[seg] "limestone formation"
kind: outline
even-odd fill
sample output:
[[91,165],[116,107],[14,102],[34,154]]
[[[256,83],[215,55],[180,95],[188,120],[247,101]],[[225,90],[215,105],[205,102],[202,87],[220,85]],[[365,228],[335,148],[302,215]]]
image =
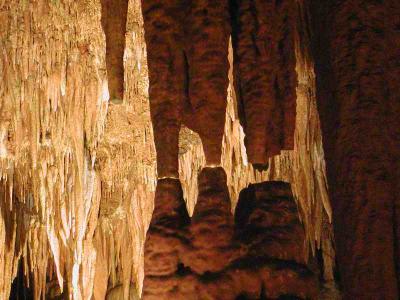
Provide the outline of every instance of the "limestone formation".
[[221,160],[222,139],[224,131],[225,113],[228,82],[228,46],[230,31],[228,0],[218,1],[205,0],[195,1],[164,1],[142,0],[145,34],[148,52],[149,74],[150,87],[149,91],[151,110],[157,153],[158,177],[178,177],[178,149],[179,133],[182,123],[197,132],[200,136],[205,147],[206,160],[208,164],[219,165]]
[[106,61],[108,85],[110,100],[114,102],[123,100],[124,82],[124,66],[123,62],[125,46],[125,38],[128,8],[128,0],[101,0],[101,22],[106,40]]
[[253,1],[247,0],[234,0],[232,4],[233,30],[233,45],[235,60],[235,76],[238,101],[242,111],[242,121],[246,137],[246,147],[249,161],[256,165],[265,165],[270,157],[279,154],[281,150],[292,150],[294,146],[294,134],[296,114],[296,88],[297,82],[295,50],[296,11],[296,0],[269,1],[257,0]]
[[178,180],[164,179],[157,188],[154,213],[145,244],[145,275],[143,299],[265,299],[282,299],[287,296],[303,299],[317,299],[318,291],[317,277],[307,266],[304,229],[299,221],[297,208],[292,195],[289,184],[281,182],[267,182],[251,186],[243,191],[234,218],[231,213],[225,174],[222,168],[205,168],[199,175],[199,198],[192,219],[188,217]]
[[[0,237],[3,245],[0,249],[0,299],[7,299],[15,276],[21,289],[30,290],[36,300],[46,294],[50,285],[56,293],[70,299],[104,299],[107,294],[118,293],[122,284],[126,298],[131,286],[136,286],[140,294],[143,280],[143,246],[146,230],[150,221],[156,182],[155,157],[152,127],[159,126],[151,122],[149,106],[147,63],[153,64],[152,53],[147,56],[143,22],[140,1],[129,1],[125,32],[120,30],[125,22],[121,17],[113,27],[105,27],[107,18],[115,19],[117,10],[124,14],[123,6],[104,9],[99,1],[0,1],[0,71],[0,171],[2,180]],[[328,219],[323,217],[325,209],[329,213],[320,144],[312,97],[298,96],[299,108],[312,112],[299,114],[298,125],[297,148],[292,154],[276,158],[268,174],[255,171],[248,165],[243,132],[238,118],[232,73],[228,76],[228,43],[230,28],[228,5],[212,7],[203,15],[206,2],[194,2],[187,17],[196,22],[185,29],[185,37],[198,35],[203,23],[209,24],[209,46],[202,48],[187,37],[183,46],[175,45],[172,49],[185,49],[187,62],[193,66],[166,77],[168,83],[183,75],[184,86],[188,87],[187,77],[193,72],[193,88],[185,89],[185,94],[193,93],[194,101],[184,102],[183,123],[201,135],[197,141],[192,134],[183,134],[183,139],[204,148],[210,158],[221,150],[222,157],[208,159],[217,164],[221,162],[228,175],[227,180],[232,210],[235,206],[240,191],[250,183],[274,178],[291,181],[299,201],[309,246],[324,246],[328,255],[332,253],[329,247],[331,237],[322,235],[320,230]],[[188,206],[193,211],[198,194],[192,183],[198,172],[206,163],[190,145],[179,150],[180,176]],[[124,82],[124,103],[118,106],[112,103],[114,82]],[[215,50],[219,53],[212,64],[198,56],[214,55]],[[208,96],[206,101],[216,101],[203,106],[196,98]],[[162,154],[173,143],[159,144]],[[210,88],[208,80],[202,80],[210,73],[214,76]],[[122,62],[123,42],[126,46]],[[106,38],[116,39],[106,44]],[[226,99],[230,106],[225,112]],[[163,118],[156,118],[162,126]],[[107,64],[107,55],[113,64]],[[311,74],[308,69],[301,74]],[[213,116],[209,121],[209,110]]]
[[145,0],[0,0],[0,300],[26,296],[35,299],[162,299],[329,299],[338,279],[345,299],[398,299],[400,279],[400,204],[399,200],[400,164],[400,122],[399,79],[400,1],[334,0],[175,0],[167,1]]
[[328,183],[332,188],[331,195],[338,260],[345,299],[399,299],[399,221],[398,217],[399,197],[399,119],[398,115],[400,107],[398,83],[394,79],[399,73],[399,27],[400,3],[396,1],[352,1],[347,3],[335,0],[322,4],[318,1],[310,1],[310,6],[316,64],[318,109],[320,113],[327,164]]

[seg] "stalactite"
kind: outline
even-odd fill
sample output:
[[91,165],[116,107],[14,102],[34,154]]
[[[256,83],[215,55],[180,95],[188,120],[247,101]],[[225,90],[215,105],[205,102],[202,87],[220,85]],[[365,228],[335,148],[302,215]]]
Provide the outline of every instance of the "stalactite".
[[[62,287],[65,279],[68,284],[69,294],[78,300],[84,295],[80,281],[86,281],[83,277],[89,271],[85,269],[85,260],[89,258],[89,236],[85,236],[86,231],[90,226],[90,215],[95,214],[96,200],[96,176],[93,170],[94,149],[102,131],[107,105],[102,96],[103,75],[99,71],[99,65],[102,60],[102,51],[98,46],[103,45],[98,18],[87,13],[89,6],[66,1],[41,1],[31,2],[7,1],[2,8],[2,16],[8,30],[1,32],[1,49],[2,88],[0,97],[2,110],[7,114],[7,124],[1,120],[3,130],[7,126],[7,136],[11,139],[12,145],[2,157],[2,161],[9,160],[13,162],[5,167],[14,168],[14,176],[6,179],[15,186],[15,194],[39,225],[29,231],[27,252],[25,259],[29,259],[27,264],[33,272],[36,299],[45,293],[47,266],[54,262],[59,283]],[[7,169],[2,169],[2,173],[8,173]],[[26,222],[31,222],[28,217]]]
[[[2,247],[0,247],[0,299],[7,299],[11,289],[11,285],[12,281],[17,274],[19,258],[25,245],[26,237],[26,229],[28,229],[30,224],[26,224],[22,218],[17,216],[19,215],[24,217],[24,211],[21,209],[23,204],[17,203],[12,203],[13,197],[12,187],[6,180],[2,179],[0,182],[0,200],[1,198],[0,207],[1,212],[0,233],[0,239]],[[13,209],[10,208],[14,205]]]
[[214,166],[220,164],[221,150],[226,102],[226,90],[228,83],[227,73],[228,69],[227,51],[230,31],[228,1],[224,0],[217,3],[207,0],[185,2],[173,1],[162,3],[151,1],[142,1],[146,41],[148,52],[149,74],[150,86],[149,90],[151,110],[157,151],[158,178],[169,177],[178,178],[178,158],[179,132],[182,124],[198,133],[205,147],[206,162]]
[[[251,183],[262,182],[268,180],[281,180],[291,183],[295,197],[298,202],[301,218],[305,225],[306,231],[306,238],[313,254],[316,248],[322,248],[325,257],[326,277],[327,281],[333,281],[334,257],[334,251],[332,241],[331,216],[332,214],[328,196],[324,157],[319,120],[317,111],[315,93],[315,76],[312,62],[309,57],[309,51],[300,47],[300,33],[295,35],[296,49],[296,70],[298,75],[296,125],[293,151],[282,151],[281,155],[269,159],[269,170],[261,172],[257,170],[248,162],[246,148],[244,144],[244,132],[240,124],[236,102],[236,94],[232,87],[233,79],[232,64],[230,71],[230,84],[228,88],[226,119],[222,150],[222,165],[227,173],[227,183],[233,210],[236,205],[240,191]],[[201,140],[192,132],[185,128],[181,133],[181,154],[179,158],[180,174],[184,196],[190,213],[192,213],[196,203],[198,194],[197,175],[205,165],[205,159]],[[232,63],[233,56],[230,50],[230,60]]]
[[121,286],[124,299],[129,299],[129,290],[134,288],[138,297],[141,292],[141,283],[143,279],[143,248],[144,238],[151,216],[156,181],[155,154],[152,125],[150,116],[148,94],[148,70],[140,0],[130,1],[127,24],[127,37],[125,55],[125,96],[123,105],[109,105],[104,135],[98,147],[97,167],[101,179],[102,197],[100,208],[99,225],[96,229],[96,250],[99,254],[97,264],[101,268],[95,278],[95,282],[101,287],[94,298],[103,300],[105,296],[112,299],[121,293],[117,287]]
[[235,59],[235,87],[237,91],[238,101],[242,109],[241,114],[242,122],[246,136],[245,142],[250,163],[257,165],[265,165],[270,157],[279,154],[281,150],[292,150],[294,145],[293,141],[296,115],[296,66],[294,39],[296,16],[296,4],[295,0],[271,1],[258,1],[238,0],[232,1],[233,29],[233,48]]

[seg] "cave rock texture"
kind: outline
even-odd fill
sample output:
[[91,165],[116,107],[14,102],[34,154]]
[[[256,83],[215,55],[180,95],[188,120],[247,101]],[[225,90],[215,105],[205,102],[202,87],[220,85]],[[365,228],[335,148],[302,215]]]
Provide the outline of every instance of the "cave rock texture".
[[399,84],[397,80],[400,70],[400,2],[391,0],[385,1],[332,1],[323,3],[309,0],[313,33],[313,47],[316,63],[317,95],[327,162],[328,182],[331,187],[331,191],[338,262],[345,299],[398,299],[400,282],[399,213],[400,200],[399,195],[400,131],[399,120],[400,102]]
[[195,131],[199,134],[204,147],[207,164],[220,164],[224,129],[228,79],[228,46],[230,34],[229,0],[215,1],[210,0],[190,1],[175,0],[171,1],[162,1],[150,0],[142,2],[145,33],[148,53],[149,79],[150,84],[149,91],[151,111],[157,152],[158,177],[178,177],[178,158],[179,132],[182,124]]
[[286,296],[298,299],[317,299],[318,284],[317,276],[306,266],[304,230],[299,220],[297,209],[289,184],[275,181],[259,183],[242,191],[234,217],[231,212],[225,172],[222,168],[206,168],[199,174],[199,192],[197,204],[191,220],[186,210],[179,181],[172,179],[163,179],[158,184],[155,199],[155,206],[145,245],[145,277],[143,299],[266,299],[282,299]]
[[0,0],[0,299],[67,299],[80,300],[127,299],[360,299],[399,299],[400,281],[400,84],[400,2],[396,0],[167,0]]
[[282,149],[291,150],[294,145],[294,135],[296,108],[296,95],[297,75],[295,69],[296,64],[295,51],[295,27],[296,1],[291,0],[273,1],[267,1],[257,0],[253,1],[243,0],[232,1],[233,33],[236,83],[239,101],[242,107],[244,128],[246,135],[246,147],[249,161],[254,164],[266,164],[269,157],[279,154]]

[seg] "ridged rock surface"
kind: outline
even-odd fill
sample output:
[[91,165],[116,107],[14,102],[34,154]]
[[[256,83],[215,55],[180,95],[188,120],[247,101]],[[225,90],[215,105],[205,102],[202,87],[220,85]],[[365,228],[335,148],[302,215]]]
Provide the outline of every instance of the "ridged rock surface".
[[331,190],[338,263],[345,299],[399,299],[399,272],[399,170],[400,155],[399,112],[400,106],[398,77],[400,70],[399,66],[400,20],[400,2],[390,1],[329,1],[323,4],[318,1],[310,1],[313,26],[318,89],[318,103],[322,124],[324,144],[327,160],[328,180]]
[[[282,151],[280,155],[269,159],[269,168],[265,171],[260,171],[254,168],[249,162],[244,141],[245,135],[240,122],[236,94],[233,88],[233,52],[230,47],[229,58],[231,65],[229,75],[230,83],[228,87],[227,107],[223,143],[222,165],[227,175],[227,183],[232,205],[232,211],[236,206],[240,191],[250,184],[270,180],[286,181],[291,183],[293,192],[298,203],[301,218],[306,230],[306,236],[311,252],[315,254],[317,249],[321,249],[324,257],[325,277],[328,281],[333,281],[334,255],[332,240],[332,231],[330,222],[332,214],[328,196],[328,190],[325,172],[325,164],[318,112],[316,104],[314,67],[310,55],[309,49],[300,43],[309,44],[306,22],[303,18],[297,29],[295,37],[296,47],[296,69],[298,81],[296,92],[296,124],[293,151]],[[198,135],[187,128],[183,127],[180,134],[180,147],[179,170],[184,196],[190,215],[192,214],[196,203],[198,192],[198,174],[206,164],[203,146]],[[300,10],[298,15],[303,15],[304,11]]]
[[234,218],[231,213],[225,174],[222,168],[206,168],[199,174],[199,198],[193,217],[189,219],[184,203],[178,180],[168,179],[161,180],[157,188],[155,209],[145,245],[145,275],[143,299],[258,299],[264,297],[275,299],[286,296],[297,297],[301,299],[317,299],[318,289],[317,278],[305,263],[306,245],[304,230],[298,218],[297,208],[292,195],[289,184],[281,182],[268,182],[255,185],[243,190]]
[[[65,280],[71,296],[78,299],[91,297],[91,279],[94,273],[93,260],[95,253],[92,241],[100,199],[98,180],[93,169],[95,159],[95,149],[102,132],[107,110],[107,100],[103,96],[103,74],[100,70],[102,58],[101,26],[95,15],[90,15],[94,8],[87,3],[79,5],[75,2],[47,1],[24,2],[16,1],[1,1],[0,6],[1,17],[0,44],[1,51],[0,66],[0,103],[2,136],[1,175],[10,201],[0,200],[6,209],[2,217],[1,227],[8,223],[14,215],[18,216],[11,227],[5,227],[8,235],[14,236],[19,228],[24,228],[24,237],[14,241],[16,246],[1,246],[1,261],[7,263],[1,274],[1,280],[0,299],[6,299],[10,291],[11,280],[16,274],[17,267],[10,272],[11,263],[18,260],[22,253],[25,275],[30,274],[36,300],[45,293],[46,276],[57,278],[62,288]],[[87,289],[80,289],[87,284]]]
[[[0,248],[0,299],[8,299],[13,279],[16,275],[25,276],[25,280],[16,280],[29,285],[35,299],[42,297],[51,299],[50,294],[61,294],[68,299],[102,299],[115,286],[123,284],[127,295],[132,284],[140,288],[143,244],[145,229],[150,220],[156,181],[155,156],[147,92],[148,85],[146,56],[140,2],[130,1],[124,66],[126,71],[125,104],[118,107],[108,104],[107,79],[105,59],[106,50],[100,15],[101,5],[96,1],[42,1],[33,2],[0,1],[0,79],[0,133],[0,171],[2,183],[0,237],[5,241]],[[49,293],[55,280],[63,290]]]
[[167,176],[178,178],[178,149],[179,133],[182,123],[197,132],[200,136],[205,147],[206,160],[210,164],[220,164],[228,81],[228,46],[230,31],[228,0],[215,2],[210,0],[190,1],[169,1],[163,2],[151,0],[142,1],[145,33],[148,54],[150,87],[149,91],[151,111],[157,152],[158,174],[160,178]]
[[233,45],[235,61],[234,65],[235,81],[239,105],[242,110],[242,121],[246,137],[245,141],[249,162],[258,165],[266,165],[270,157],[280,154],[280,150],[292,150],[294,146],[294,134],[296,115],[296,91],[297,81],[295,49],[295,39],[297,4],[295,0],[272,1],[254,0],[237,0],[232,2],[233,28]]

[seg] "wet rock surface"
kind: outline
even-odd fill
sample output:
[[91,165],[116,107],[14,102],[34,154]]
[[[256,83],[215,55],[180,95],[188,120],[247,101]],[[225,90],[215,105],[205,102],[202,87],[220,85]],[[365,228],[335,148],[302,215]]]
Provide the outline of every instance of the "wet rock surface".
[[304,231],[297,217],[297,209],[290,189],[290,185],[282,182],[269,182],[253,185],[242,191],[235,215],[232,216],[226,183],[226,176],[222,168],[206,168],[199,174],[199,195],[192,219],[187,216],[179,182],[174,180],[160,181],[156,194],[156,205],[145,245],[145,275],[143,299],[307,299],[316,299],[318,291],[318,283],[315,275],[306,264],[304,242]]

